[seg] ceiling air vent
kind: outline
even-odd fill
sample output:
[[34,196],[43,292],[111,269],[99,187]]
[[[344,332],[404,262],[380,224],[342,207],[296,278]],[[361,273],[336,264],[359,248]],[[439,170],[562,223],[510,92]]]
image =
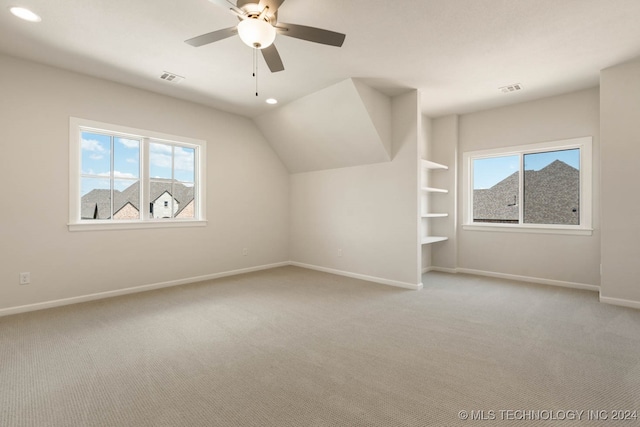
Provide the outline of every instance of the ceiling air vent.
[[498,88],[503,93],[509,93],[522,90],[522,85],[518,83],[519,84],[514,84]]
[[163,80],[174,83],[178,83],[185,79],[184,78],[184,77],[165,71],[164,70],[160,77]]

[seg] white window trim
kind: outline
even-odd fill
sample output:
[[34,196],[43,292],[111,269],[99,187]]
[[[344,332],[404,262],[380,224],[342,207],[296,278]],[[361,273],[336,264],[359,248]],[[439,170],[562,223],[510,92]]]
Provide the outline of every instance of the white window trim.
[[[592,235],[593,231],[592,226],[592,137],[581,137],[577,138],[502,148],[467,152],[463,153],[463,230],[502,232],[584,235]],[[473,222],[473,159],[515,155],[519,155],[521,159],[523,154],[571,149],[580,148],[580,225],[513,224],[479,223]],[[520,191],[522,191],[523,174],[520,174]],[[520,217],[522,217],[522,203],[520,203]]]
[[[69,126],[70,149],[69,154],[69,215],[68,230],[75,231],[111,230],[157,228],[198,227],[206,226],[206,167],[201,167],[206,161],[206,141],[202,140],[106,123],[74,117],[70,117]],[[142,167],[140,181],[149,182],[148,147],[149,140],[196,148],[198,161],[195,162],[196,194],[197,193],[195,210],[197,219],[156,219],[150,218],[147,209],[142,208],[149,205],[148,194],[147,190],[142,192],[141,205],[142,219],[138,220],[100,220],[82,221],[81,216],[81,132],[88,130],[100,131],[119,134],[123,136],[147,140],[142,145],[140,154]]]

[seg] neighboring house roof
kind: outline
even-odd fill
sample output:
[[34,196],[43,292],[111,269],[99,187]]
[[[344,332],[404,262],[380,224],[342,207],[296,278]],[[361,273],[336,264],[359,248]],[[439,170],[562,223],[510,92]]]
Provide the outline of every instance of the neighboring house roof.
[[110,218],[110,213],[111,205],[110,200],[111,194],[110,190],[102,189],[94,189],[82,197],[81,202],[81,219],[106,219]]
[[561,224],[580,225],[580,183],[579,170],[561,161],[557,160],[538,171],[525,171],[524,188],[525,192],[524,215],[524,222],[531,224]]
[[[81,202],[81,219],[111,219],[110,209],[111,209],[110,203],[111,191],[104,189],[94,189],[82,197]],[[140,185],[138,180],[123,191],[113,190],[114,202],[114,214],[124,208],[127,204],[131,204],[135,209],[140,210]],[[185,185],[177,181],[173,183],[174,194],[173,198],[178,202],[179,208],[175,215],[178,215],[194,198],[194,187]],[[153,204],[162,194],[167,193],[171,195],[171,181],[158,182],[152,181],[150,187],[150,200]]]
[[[579,224],[579,170],[557,159],[539,171],[526,170],[524,176],[524,222],[532,224]],[[489,189],[474,190],[474,200],[473,213],[475,221],[502,222],[517,222],[519,217],[518,194],[519,172],[515,172]]]
[[518,221],[519,217],[518,199],[519,187],[519,172],[515,172],[489,189],[484,189],[474,190],[473,199],[473,210],[474,220],[509,221]]

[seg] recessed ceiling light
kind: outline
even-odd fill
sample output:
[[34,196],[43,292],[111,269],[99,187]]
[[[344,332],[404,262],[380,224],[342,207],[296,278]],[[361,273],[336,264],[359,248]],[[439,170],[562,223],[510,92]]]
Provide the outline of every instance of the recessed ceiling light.
[[9,9],[12,14],[17,17],[24,20],[31,22],[40,22],[42,18],[30,10],[22,7],[10,7]]
[[267,98],[265,102],[269,104],[273,105],[278,103],[277,99],[273,98]]

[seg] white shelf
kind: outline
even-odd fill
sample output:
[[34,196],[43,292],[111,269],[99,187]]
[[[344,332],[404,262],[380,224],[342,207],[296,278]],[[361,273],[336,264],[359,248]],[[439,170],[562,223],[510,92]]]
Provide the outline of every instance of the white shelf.
[[422,187],[421,190],[427,192],[446,193],[448,193],[448,190],[444,189],[429,187]]
[[424,244],[430,244],[434,243],[448,240],[448,237],[430,236],[426,236],[428,237],[423,237],[421,243]]
[[[428,173],[432,170],[449,170],[448,166],[431,161],[422,159],[420,160],[421,168],[422,182],[426,184],[428,181]],[[421,218],[425,219],[436,218],[445,218],[449,216],[449,213],[435,212],[428,212],[430,207],[429,201],[430,197],[424,196],[424,200],[428,204],[422,208],[427,212],[421,213]],[[421,245],[427,245],[448,240],[448,237],[440,236],[425,236],[421,238]],[[446,194],[450,192],[447,189],[437,188],[426,186],[422,186],[420,191],[428,193],[441,193]],[[421,225],[422,227],[422,233],[428,234],[428,227],[427,221],[423,221]]]
[[422,167],[428,169],[443,169],[448,170],[448,166],[444,165],[438,163],[422,159],[424,160],[421,160]]

